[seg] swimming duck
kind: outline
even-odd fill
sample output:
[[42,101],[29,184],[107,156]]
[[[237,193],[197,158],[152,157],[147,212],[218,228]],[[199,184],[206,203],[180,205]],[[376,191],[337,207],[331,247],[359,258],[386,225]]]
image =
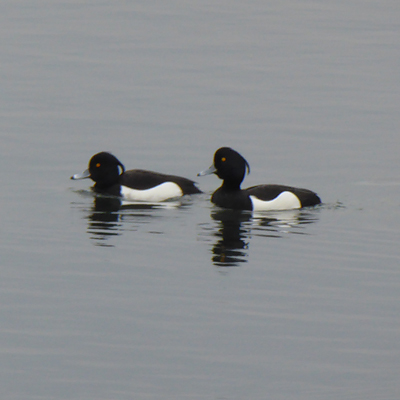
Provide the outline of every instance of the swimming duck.
[[198,176],[208,175],[213,173],[223,180],[222,186],[215,191],[212,196],[211,201],[215,204],[221,207],[233,209],[261,211],[297,209],[304,207],[312,206],[322,203],[317,194],[310,190],[292,187],[283,185],[269,184],[253,186],[246,189],[240,189],[241,184],[244,179],[246,172],[250,173],[250,166],[243,156],[234,150],[228,147],[222,147],[215,152],[213,165],[208,169],[199,173]]
[[180,176],[169,175],[161,173],[138,169],[125,171],[124,165],[113,155],[107,152],[101,152],[96,154],[90,159],[88,169],[79,174],[75,174],[70,178],[75,180],[80,179],[91,178],[95,183],[93,190],[98,193],[109,195],[119,196],[128,201],[136,201],[159,202],[189,194],[203,193],[195,186],[195,182]]

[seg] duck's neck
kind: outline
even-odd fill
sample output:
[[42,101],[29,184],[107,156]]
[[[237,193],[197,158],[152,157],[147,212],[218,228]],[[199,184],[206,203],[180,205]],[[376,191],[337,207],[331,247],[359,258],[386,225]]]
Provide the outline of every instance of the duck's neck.
[[225,179],[223,182],[222,187],[224,190],[235,191],[239,191],[241,190],[240,185],[241,187],[241,182],[235,181],[237,180],[232,181],[228,180]]

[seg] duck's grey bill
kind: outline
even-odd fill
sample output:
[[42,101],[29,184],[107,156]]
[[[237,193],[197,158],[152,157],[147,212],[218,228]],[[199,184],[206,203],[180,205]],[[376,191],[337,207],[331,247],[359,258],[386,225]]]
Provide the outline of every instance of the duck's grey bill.
[[86,170],[81,173],[76,174],[72,176],[71,175],[71,179],[76,180],[90,178],[90,173],[88,168],[87,170]]
[[206,170],[199,172],[197,176],[203,176],[212,174],[216,172],[217,171],[214,165],[211,166]]

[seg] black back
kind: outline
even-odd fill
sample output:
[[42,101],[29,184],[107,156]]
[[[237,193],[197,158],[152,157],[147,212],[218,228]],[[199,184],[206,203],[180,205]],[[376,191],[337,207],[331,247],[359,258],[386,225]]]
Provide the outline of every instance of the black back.
[[127,171],[120,176],[119,182],[120,184],[134,189],[143,190],[149,189],[153,187],[161,184],[165,182],[173,182],[180,186],[184,194],[192,194],[203,193],[195,186],[195,182],[186,178],[178,176],[165,174],[144,170],[138,169]]
[[261,200],[265,201],[269,201],[274,199],[280,194],[285,191],[291,192],[296,195],[299,199],[302,207],[313,206],[322,203],[318,195],[312,191],[307,189],[299,188],[283,185],[270,184],[268,185],[261,185],[253,186],[243,190],[247,195],[253,195]]

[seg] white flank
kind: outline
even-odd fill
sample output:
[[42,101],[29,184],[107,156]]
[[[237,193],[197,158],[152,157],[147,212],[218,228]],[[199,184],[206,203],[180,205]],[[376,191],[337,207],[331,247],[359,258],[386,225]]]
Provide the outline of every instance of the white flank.
[[122,185],[121,188],[121,194],[124,200],[133,201],[155,202],[159,202],[174,198],[181,197],[183,193],[180,187],[176,183],[170,182],[165,182],[153,188],[142,190],[133,189]]
[[278,196],[274,199],[269,201],[264,201],[259,199],[254,196],[250,195],[250,198],[252,202],[254,211],[273,211],[284,210],[297,209],[301,208],[301,204],[298,198],[292,192],[284,191]]

